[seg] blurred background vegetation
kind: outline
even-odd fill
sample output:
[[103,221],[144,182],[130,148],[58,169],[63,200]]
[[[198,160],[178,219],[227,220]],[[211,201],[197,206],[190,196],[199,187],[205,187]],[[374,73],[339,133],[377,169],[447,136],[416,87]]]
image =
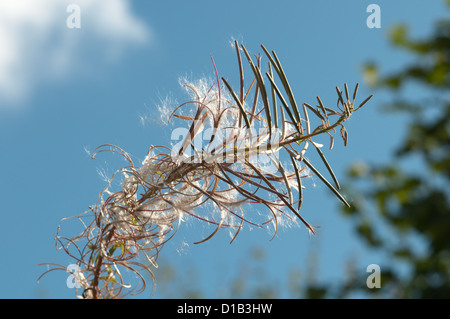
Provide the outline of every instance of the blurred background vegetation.
[[[391,103],[372,106],[382,108],[384,112],[393,112],[407,119],[406,135],[386,164],[356,163],[348,167],[344,192],[353,199],[352,208],[341,209],[367,249],[383,253],[390,260],[399,262],[391,265],[406,265],[403,270],[387,265],[382,265],[381,280],[384,289],[366,289],[366,273],[363,278],[357,278],[357,272],[352,271],[352,261],[348,260],[348,269],[339,283],[318,282],[313,271],[318,261],[317,253],[311,253],[306,270],[295,269],[286,275],[287,289],[290,298],[341,298],[362,297],[401,298],[450,298],[450,212],[449,207],[450,179],[450,123],[450,18],[436,22],[433,32],[426,38],[412,39],[406,25],[397,25],[389,30],[389,41],[395,48],[408,52],[412,62],[403,69],[381,74],[381,66],[374,62],[367,62],[364,68],[364,77],[375,93],[382,91],[392,94]],[[263,247],[251,251],[249,260],[230,284],[229,295],[221,295],[220,290],[215,297],[232,298],[276,298],[281,296],[281,287],[268,280],[264,269],[265,253]],[[196,283],[200,274],[193,268],[180,272],[166,261],[162,260],[157,274],[159,295],[168,298],[208,298]],[[408,90],[419,88],[428,94],[419,99],[408,99]],[[419,166],[411,165],[411,161],[420,162]],[[422,244],[418,250],[419,240]]]

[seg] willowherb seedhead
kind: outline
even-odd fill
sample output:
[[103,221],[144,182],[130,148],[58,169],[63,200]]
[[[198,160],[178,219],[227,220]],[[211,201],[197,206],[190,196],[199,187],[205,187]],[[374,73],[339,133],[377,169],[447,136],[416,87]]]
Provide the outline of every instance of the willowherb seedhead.
[[[346,83],[343,91],[336,87],[338,97],[336,110],[326,107],[318,96],[315,108],[307,103],[297,104],[284,71],[275,52],[269,53],[263,45],[264,54],[268,59],[267,72],[262,73],[262,56],[251,57],[244,46],[235,42],[239,74],[239,88],[235,91],[225,78],[220,79],[215,65],[216,82],[182,83],[190,93],[191,99],[174,109],[168,119],[176,118],[189,122],[188,128],[178,128],[173,131],[172,138],[182,137],[172,148],[161,146],[150,146],[147,156],[137,167],[129,155],[118,146],[107,144],[94,149],[92,157],[104,151],[114,152],[125,158],[129,165],[117,171],[111,178],[107,186],[100,194],[96,205],[78,217],[84,228],[81,234],[71,238],[61,236],[59,226],[56,238],[58,245],[74,258],[77,268],[75,276],[85,298],[115,298],[124,296],[123,289],[132,294],[144,291],[146,282],[142,271],[147,270],[155,281],[150,267],[155,266],[160,249],[176,232],[181,222],[190,217],[215,226],[212,233],[196,243],[207,241],[221,229],[228,228],[231,232],[233,242],[245,223],[261,229],[273,224],[274,238],[280,223],[301,221],[312,234],[315,229],[299,213],[303,201],[302,178],[315,174],[344,204],[349,205],[339,191],[339,184],[321,149],[322,145],[313,141],[314,137],[324,133],[330,135],[330,150],[334,143],[333,134],[338,128],[346,146],[348,135],[343,123],[370,99],[372,95],[354,108],[358,84],[350,98]],[[333,180],[332,185],[304,156],[310,144],[316,149]],[[141,280],[142,285],[132,288],[125,281],[122,270],[135,273]],[[251,81],[245,85],[242,52],[251,70]],[[244,210],[244,205],[256,205],[268,213],[263,217],[251,210]],[[121,189],[112,191],[111,183],[117,175],[122,176]],[[194,110],[193,115],[183,115],[179,112],[187,106]],[[318,119],[320,124],[313,129],[310,115]],[[55,266],[43,274],[56,269],[69,270],[61,265],[47,264]],[[282,164],[281,156],[287,156],[291,165]],[[200,209],[202,205],[208,207],[207,213]]]

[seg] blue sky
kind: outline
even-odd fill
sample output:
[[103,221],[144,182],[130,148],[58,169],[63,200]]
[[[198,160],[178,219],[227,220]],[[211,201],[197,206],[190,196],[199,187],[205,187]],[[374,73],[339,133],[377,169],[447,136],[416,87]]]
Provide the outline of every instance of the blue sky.
[[[171,126],[159,126],[157,106],[167,97],[180,104],[187,98],[177,82],[180,77],[198,78],[215,76],[210,57],[214,57],[219,75],[236,82],[238,78],[235,50],[229,44],[234,38],[243,43],[251,53],[260,53],[259,44],[276,51],[283,64],[297,99],[302,102],[314,103],[317,94],[326,103],[336,103],[335,86],[347,82],[352,87],[360,81],[359,99],[363,99],[372,92],[363,82],[361,68],[364,62],[378,61],[384,71],[394,70],[411,61],[405,54],[392,48],[387,41],[389,27],[398,23],[408,23],[414,36],[426,35],[432,28],[434,20],[448,13],[440,1],[316,1],[229,1],[225,3],[214,1],[127,1],[123,0],[57,1],[0,0],[0,164],[3,170],[0,184],[1,222],[0,270],[3,275],[0,298],[72,298],[76,294],[66,286],[67,273],[51,273],[37,284],[36,280],[44,269],[36,264],[50,262],[67,265],[71,262],[62,252],[56,250],[53,238],[60,220],[83,212],[96,202],[98,194],[105,186],[97,170],[111,174],[124,163],[108,155],[92,160],[85,151],[106,143],[119,145],[139,161],[144,158],[150,145],[170,145]],[[345,270],[345,262],[351,257],[357,260],[356,270],[365,273],[367,265],[389,263],[382,255],[369,252],[356,242],[350,223],[338,213],[339,203],[316,178],[307,182],[302,214],[312,224],[321,226],[317,235],[310,239],[304,227],[282,230],[272,242],[270,234],[263,230],[246,230],[230,245],[227,231],[200,245],[193,245],[209,231],[197,222],[187,222],[161,252],[161,259],[183,269],[190,266],[198,272],[201,285],[212,298],[218,286],[226,296],[227,285],[243,264],[252,249],[263,246],[266,250],[266,267],[271,279],[285,287],[288,270],[296,267],[306,269],[306,259],[311,250],[317,250],[320,266],[316,271],[317,280],[337,281]],[[404,121],[381,112],[380,105],[391,97],[381,92],[348,122],[349,144],[346,148],[336,139],[335,148],[326,154],[338,177],[343,175],[348,164],[355,161],[380,162],[390,159],[390,152],[402,136]],[[381,9],[381,29],[369,29],[366,25],[367,5],[377,3]],[[73,3],[81,7],[81,29],[68,29],[66,6]]]

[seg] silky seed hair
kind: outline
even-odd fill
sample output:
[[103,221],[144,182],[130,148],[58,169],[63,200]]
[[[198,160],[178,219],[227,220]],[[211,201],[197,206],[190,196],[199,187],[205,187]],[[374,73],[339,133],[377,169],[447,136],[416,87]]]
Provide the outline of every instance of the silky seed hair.
[[[212,232],[194,242],[198,244],[209,240],[222,229],[229,229],[233,243],[244,227],[273,229],[272,238],[275,238],[280,225],[298,224],[304,226],[310,234],[314,234],[316,226],[311,225],[300,212],[304,198],[302,179],[315,174],[343,204],[349,206],[348,201],[339,193],[340,185],[322,150],[322,145],[313,140],[324,133],[330,137],[330,150],[334,145],[334,135],[338,127],[345,146],[349,137],[344,125],[347,119],[369,101],[372,95],[365,99],[358,107],[354,108],[358,87],[356,83],[351,101],[347,83],[343,91],[337,87],[337,108],[330,108],[317,96],[317,106],[297,102],[279,58],[274,51],[270,52],[262,45],[263,54],[252,56],[245,47],[234,41],[237,58],[238,85],[234,86],[225,73],[222,77],[211,56],[215,76],[213,81],[183,81],[182,85],[189,93],[189,100],[166,112],[165,116],[169,121],[176,118],[187,123],[186,133],[177,147],[150,146],[144,161],[136,164],[128,153],[118,146],[110,144],[101,145],[92,152],[92,159],[105,152],[111,152],[125,159],[128,165],[116,171],[108,180],[106,187],[99,194],[97,202],[81,215],[62,220],[62,223],[79,220],[83,229],[81,233],[72,237],[63,235],[59,225],[55,237],[57,246],[71,257],[79,270],[73,274],[81,285],[77,293],[82,298],[119,298],[144,291],[150,277],[154,288],[156,280],[151,269],[158,267],[157,260],[162,247],[173,237],[186,220],[191,220],[212,226]],[[321,173],[305,156],[310,143],[327,169]],[[68,270],[64,266],[46,262],[49,268],[43,275],[54,270]],[[206,143],[197,143],[197,137],[207,134]],[[131,274],[139,280],[135,286],[128,279]],[[244,60],[251,70],[244,78]],[[121,181],[117,190],[112,182],[117,180]],[[182,112],[189,107],[193,113]],[[331,176],[331,183],[325,175]],[[248,204],[253,209],[245,209]]]

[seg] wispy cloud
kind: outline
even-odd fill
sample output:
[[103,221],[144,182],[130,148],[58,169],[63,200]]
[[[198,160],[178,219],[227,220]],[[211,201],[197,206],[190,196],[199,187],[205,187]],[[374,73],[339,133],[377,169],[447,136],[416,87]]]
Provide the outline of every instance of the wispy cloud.
[[[131,44],[142,45],[150,43],[152,39],[152,32],[149,26],[135,16],[132,11],[128,0],[0,0],[0,107],[7,105],[17,105],[27,100],[40,83],[51,83],[69,77],[73,71],[97,65],[101,61],[112,62],[117,61],[123,51]],[[81,29],[71,29],[67,27],[66,20],[72,14],[66,10],[70,4],[76,4],[80,9]]]

